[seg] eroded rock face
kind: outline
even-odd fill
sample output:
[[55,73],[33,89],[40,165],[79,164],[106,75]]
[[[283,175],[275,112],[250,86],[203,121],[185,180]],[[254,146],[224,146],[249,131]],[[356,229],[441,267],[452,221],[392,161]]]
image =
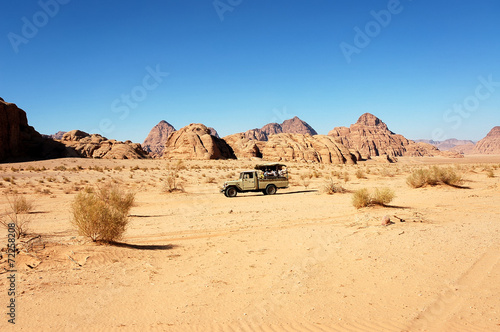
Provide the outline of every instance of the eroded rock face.
[[244,133],[232,134],[234,135],[225,136],[224,139],[229,146],[233,149],[235,156],[239,159],[244,159],[261,158],[262,154],[257,143],[258,141],[254,139],[247,138]]
[[341,164],[355,164],[357,160],[356,156],[350,152],[348,148],[332,137],[321,135],[310,136],[312,135],[281,133],[283,134],[272,135],[261,150],[263,160],[274,161],[296,161]]
[[234,159],[236,158],[232,149],[224,140],[212,135],[210,129],[202,124],[191,124],[185,127],[184,127],[170,135],[165,144],[163,158],[172,159],[195,159],[199,160],[218,159]]
[[267,141],[271,135],[274,135],[284,133],[307,134],[312,135],[317,135],[317,132],[308,124],[304,121],[297,117],[284,121],[282,124],[274,123],[270,123],[266,125],[259,129],[252,129],[242,133],[246,138],[255,140],[260,141]]
[[28,124],[26,112],[19,108],[15,104],[6,102],[0,97],[0,162],[11,161],[21,161],[59,158],[65,156],[65,147],[51,139],[44,137]]
[[140,144],[129,141],[128,140],[124,142],[114,140],[110,140],[98,134],[91,134],[78,130],[73,130],[64,134],[60,142],[65,145],[68,149],[70,156],[91,158],[110,159],[144,159],[149,157],[147,152],[143,150]]
[[339,139],[341,143],[351,149],[358,150],[364,160],[372,157],[386,155],[390,157],[405,156],[432,156],[441,154],[439,150],[430,144],[424,143],[416,143],[405,138],[404,136],[394,133],[388,129],[387,125],[374,115],[366,113],[359,118],[357,122],[349,127],[337,127],[330,131],[327,135]]
[[497,127],[492,128],[485,138],[477,142],[475,147],[472,152],[482,154],[500,154],[500,126],[495,126]]
[[161,120],[157,125],[153,127],[148,135],[142,144],[143,149],[148,152],[153,156],[162,156],[165,144],[169,136],[174,132],[175,132],[175,128],[170,124],[164,120]]

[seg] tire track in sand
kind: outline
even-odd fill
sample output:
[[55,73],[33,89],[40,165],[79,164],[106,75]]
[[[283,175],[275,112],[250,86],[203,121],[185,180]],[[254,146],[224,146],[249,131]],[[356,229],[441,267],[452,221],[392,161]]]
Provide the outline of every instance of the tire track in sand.
[[495,268],[500,268],[500,249],[497,245],[489,248],[480,258],[476,260],[472,266],[462,274],[460,278],[452,285],[442,292],[438,299],[429,306],[416,317],[407,329],[409,331],[450,331],[457,330],[466,331],[467,329],[478,330],[473,328],[460,325],[459,327],[457,322],[453,321],[453,314],[461,309],[465,304],[466,295],[473,293],[481,284],[489,273]]

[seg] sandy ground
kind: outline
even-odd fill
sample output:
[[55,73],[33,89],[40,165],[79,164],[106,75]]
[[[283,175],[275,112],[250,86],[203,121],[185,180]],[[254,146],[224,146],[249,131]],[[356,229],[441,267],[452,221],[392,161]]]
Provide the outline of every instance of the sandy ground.
[[[17,192],[35,203],[29,235],[18,240],[19,253],[16,258],[16,330],[29,331],[64,330],[126,331],[145,330],[170,331],[500,331],[500,156],[472,156],[461,159],[401,158],[397,164],[368,161],[354,166],[289,163],[292,185],[273,196],[251,193],[228,199],[217,191],[223,181],[237,177],[241,170],[252,168],[256,161],[184,161],[177,179],[184,184],[185,193],[165,193],[165,179],[178,163],[159,160],[95,160],[67,159],[0,165],[0,215],[9,210],[7,199]],[[120,246],[96,244],[81,236],[72,225],[70,207],[75,195],[86,186],[110,181],[136,193],[136,203],[131,211],[130,224]],[[412,189],[405,182],[412,170],[432,164],[452,167],[466,178],[462,188],[441,186]],[[352,191],[362,188],[390,187],[397,196],[386,208],[378,206],[355,209],[352,204]],[[4,248],[0,264],[0,330],[15,329],[7,321],[8,290],[7,255]],[[321,189],[330,176],[351,193],[327,195]],[[7,231],[0,228],[0,245],[6,248]],[[390,216],[393,223],[387,226],[380,225],[384,215]],[[362,170],[363,178],[355,176],[357,170]]]

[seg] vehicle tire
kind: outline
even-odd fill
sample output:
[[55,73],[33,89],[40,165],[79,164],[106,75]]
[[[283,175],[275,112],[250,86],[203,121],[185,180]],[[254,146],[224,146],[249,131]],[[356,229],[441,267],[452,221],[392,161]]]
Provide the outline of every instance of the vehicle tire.
[[236,197],[237,193],[237,192],[236,188],[232,187],[228,187],[227,189],[226,187],[225,193],[226,197]]
[[277,190],[276,186],[272,185],[268,185],[265,190],[267,195],[273,195],[275,194]]

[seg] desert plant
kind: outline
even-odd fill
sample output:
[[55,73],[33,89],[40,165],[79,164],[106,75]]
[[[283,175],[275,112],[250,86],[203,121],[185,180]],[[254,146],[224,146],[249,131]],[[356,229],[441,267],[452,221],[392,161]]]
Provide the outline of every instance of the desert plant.
[[385,187],[380,189],[376,188],[374,192],[371,196],[371,204],[382,205],[382,206],[386,205],[392,201],[394,199],[395,195],[394,191],[389,188]]
[[356,178],[360,179],[365,178],[366,178],[364,171],[360,169],[358,169],[355,173]]
[[415,188],[419,188],[427,185],[434,186],[440,184],[444,184],[452,186],[456,186],[460,185],[463,181],[462,177],[451,167],[442,168],[434,166],[430,169],[418,169],[413,171],[407,179],[407,183],[410,187]]
[[493,170],[489,169],[486,174],[488,178],[494,178],[495,176]]
[[429,171],[423,169],[419,169],[414,171],[408,176],[406,181],[409,186],[413,188],[419,188],[424,186],[428,183]]
[[352,201],[354,207],[358,209],[364,207],[372,205],[380,205],[385,206],[393,200],[395,196],[394,192],[389,188],[380,188],[382,189],[377,188],[370,194],[367,188],[363,188],[356,191],[353,196]]
[[29,228],[29,224],[31,223],[31,213],[33,209],[34,205],[31,201],[25,200],[27,199],[23,196],[16,195],[11,197],[7,196],[8,206],[9,204],[9,209],[6,213],[6,219],[0,219],[0,224],[2,227],[9,228],[13,225],[16,236],[16,239],[26,235]]
[[169,193],[178,192],[184,192],[184,189],[181,182],[178,180],[179,176],[179,167],[183,167],[183,164],[178,163],[176,166],[167,170],[167,174],[165,180],[165,184],[163,192],[164,191]]
[[364,207],[368,206],[370,203],[370,196],[368,190],[369,189],[363,188],[358,190],[353,194],[352,202],[354,207],[358,209]]
[[73,216],[72,223],[77,228],[80,235],[90,237],[94,242],[97,241],[111,242],[120,239],[125,231],[129,220],[128,214],[134,202],[135,196],[133,193],[125,192],[117,185],[106,184],[93,189],[87,189],[78,193],[73,202],[72,207],[72,212]]
[[346,192],[345,188],[333,181],[331,178],[325,182],[323,186],[323,189],[326,194],[330,195],[336,193],[342,193]]

